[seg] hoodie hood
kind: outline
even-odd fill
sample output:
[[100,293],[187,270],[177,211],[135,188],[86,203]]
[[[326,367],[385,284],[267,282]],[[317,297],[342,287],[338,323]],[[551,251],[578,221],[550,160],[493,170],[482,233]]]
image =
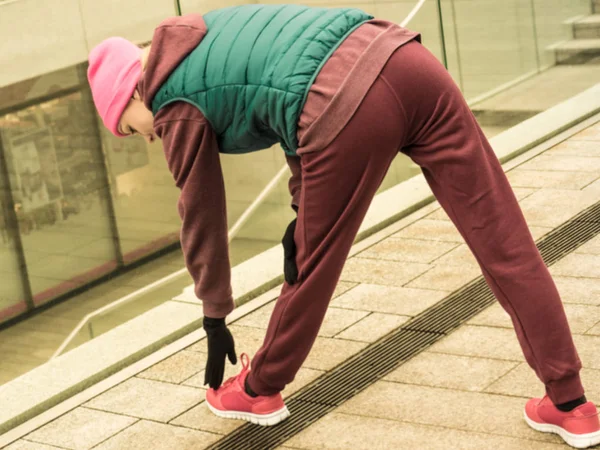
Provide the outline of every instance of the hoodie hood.
[[188,15],[167,18],[155,29],[147,62],[146,67],[138,83],[138,90],[147,109],[152,110],[152,102],[157,92],[166,81],[170,75],[179,65],[201,42],[207,32],[207,26],[202,16],[198,14],[186,14]]

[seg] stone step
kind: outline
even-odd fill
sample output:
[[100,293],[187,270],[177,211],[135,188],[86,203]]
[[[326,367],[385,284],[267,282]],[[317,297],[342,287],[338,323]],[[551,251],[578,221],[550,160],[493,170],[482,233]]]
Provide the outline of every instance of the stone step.
[[595,39],[600,38],[600,14],[594,14],[579,20],[573,23],[573,34],[575,39]]
[[557,64],[567,64],[571,65],[578,64],[600,64],[600,38],[598,39],[577,39],[565,42],[553,47],[555,54]]

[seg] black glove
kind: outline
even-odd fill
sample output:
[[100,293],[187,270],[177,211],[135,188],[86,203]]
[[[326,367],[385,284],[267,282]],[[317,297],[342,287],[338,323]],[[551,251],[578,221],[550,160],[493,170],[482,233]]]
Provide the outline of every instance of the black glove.
[[233,336],[227,327],[224,318],[218,319],[204,317],[203,322],[203,328],[205,329],[207,336],[208,356],[205,373],[204,386],[208,383],[211,388],[215,389],[219,388],[223,380],[225,365],[225,359],[227,355],[231,363],[235,365],[237,361]]
[[282,242],[284,249],[284,272],[285,280],[288,284],[292,285],[296,283],[298,276],[298,271],[296,263],[296,245],[294,240],[294,236],[297,219],[294,219],[288,226],[284,235]]

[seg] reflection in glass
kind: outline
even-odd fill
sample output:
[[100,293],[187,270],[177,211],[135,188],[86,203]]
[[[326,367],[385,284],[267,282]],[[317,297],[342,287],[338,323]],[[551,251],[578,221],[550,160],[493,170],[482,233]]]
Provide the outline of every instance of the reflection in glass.
[[4,115],[2,132],[10,187],[30,282],[34,304],[40,304],[112,271],[116,267],[115,250],[108,212],[107,186],[99,140],[93,135],[95,116],[82,100],[81,93],[77,92]]

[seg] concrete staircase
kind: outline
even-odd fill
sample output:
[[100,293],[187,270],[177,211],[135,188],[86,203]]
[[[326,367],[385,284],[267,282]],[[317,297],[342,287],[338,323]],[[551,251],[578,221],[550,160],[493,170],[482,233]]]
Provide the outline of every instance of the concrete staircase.
[[555,56],[557,64],[569,65],[578,64],[600,64],[600,0],[593,0],[593,14],[589,16],[574,20],[569,24],[572,28],[572,33],[573,39],[554,47]]

